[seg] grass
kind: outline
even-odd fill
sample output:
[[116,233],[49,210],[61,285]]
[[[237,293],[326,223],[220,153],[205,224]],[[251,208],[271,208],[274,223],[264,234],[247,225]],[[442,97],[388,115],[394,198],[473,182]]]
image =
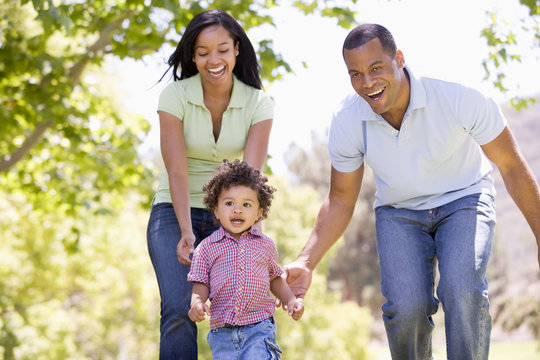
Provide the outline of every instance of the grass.
[[[535,341],[528,341],[526,342],[496,342],[491,344],[489,360],[540,360],[540,343]],[[384,346],[375,346],[370,349],[374,359],[379,360],[390,360],[391,358],[388,348]],[[436,347],[434,350],[434,360],[441,360],[446,359],[446,352],[444,347]]]

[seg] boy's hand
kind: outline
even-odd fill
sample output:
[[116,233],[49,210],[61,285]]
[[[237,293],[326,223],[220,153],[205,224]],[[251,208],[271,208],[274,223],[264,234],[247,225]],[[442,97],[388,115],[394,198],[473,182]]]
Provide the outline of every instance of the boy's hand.
[[210,310],[208,306],[204,303],[200,302],[197,302],[191,306],[191,308],[188,313],[189,318],[193,321],[195,322],[199,322],[205,320],[205,318],[206,314],[210,315]]
[[302,316],[304,311],[304,307],[302,299],[293,297],[283,309],[288,311],[288,315],[293,317],[292,318],[295,320],[299,320]]

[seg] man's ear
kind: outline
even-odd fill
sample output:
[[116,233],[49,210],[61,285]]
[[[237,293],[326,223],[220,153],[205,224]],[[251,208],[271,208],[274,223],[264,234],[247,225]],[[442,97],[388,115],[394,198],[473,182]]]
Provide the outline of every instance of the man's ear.
[[397,49],[399,50],[396,50],[396,56],[395,56],[397,64],[398,64],[399,68],[404,68],[405,64],[405,61],[404,56],[401,50]]

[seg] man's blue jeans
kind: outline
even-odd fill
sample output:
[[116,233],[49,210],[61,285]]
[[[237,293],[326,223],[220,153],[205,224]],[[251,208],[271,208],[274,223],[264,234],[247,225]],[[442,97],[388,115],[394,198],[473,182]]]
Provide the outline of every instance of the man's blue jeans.
[[[160,360],[197,360],[197,329],[195,323],[188,318],[192,289],[192,284],[186,280],[190,267],[179,263],[176,251],[176,247],[181,237],[180,228],[172,204],[167,203],[153,205],[147,230],[147,238],[149,254],[156,274],[161,298],[160,345]],[[199,244],[201,240],[208,236],[219,227],[212,213],[204,209],[191,208],[192,225],[196,240],[195,247]]]
[[[463,360],[488,360],[491,325],[491,318],[489,314],[488,287],[486,269],[491,252],[495,221],[494,198],[487,194],[473,194],[439,207],[427,210],[409,210],[383,206],[376,209],[377,246],[381,271],[381,290],[387,300],[382,309],[392,359],[423,360],[432,358],[431,336],[434,324],[431,316],[436,313],[440,300],[444,310],[448,359]],[[440,275],[436,296],[434,292],[435,274],[437,262]]]

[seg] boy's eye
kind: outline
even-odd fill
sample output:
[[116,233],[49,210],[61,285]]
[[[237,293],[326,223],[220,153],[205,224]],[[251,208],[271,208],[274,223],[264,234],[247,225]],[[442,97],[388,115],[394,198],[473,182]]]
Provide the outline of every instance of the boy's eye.
[[249,203],[244,203],[243,206],[246,207],[251,207],[251,204]]
[[227,206],[232,206],[233,204],[233,202],[231,201],[226,201],[225,204]]

